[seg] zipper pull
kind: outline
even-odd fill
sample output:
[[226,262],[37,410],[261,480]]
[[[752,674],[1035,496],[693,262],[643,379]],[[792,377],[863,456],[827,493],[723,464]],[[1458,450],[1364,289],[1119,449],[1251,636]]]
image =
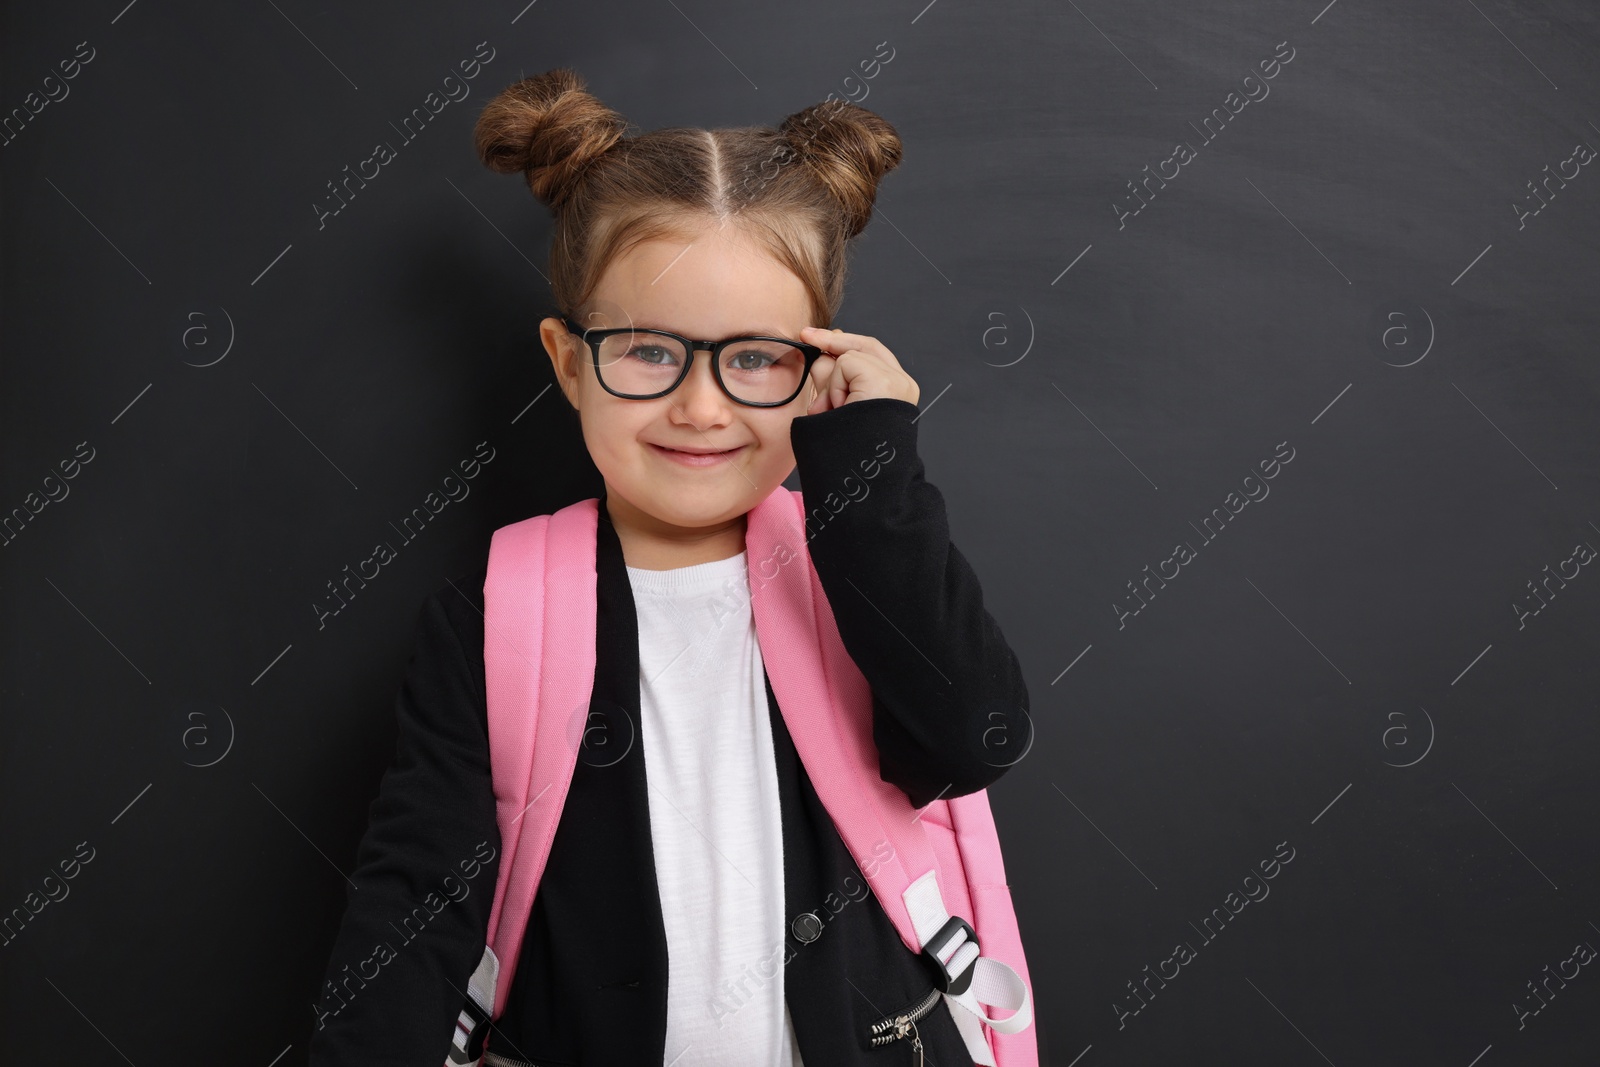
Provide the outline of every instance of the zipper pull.
[[915,1022],[911,1022],[912,1042],[918,1057],[917,1061],[918,1067],[924,1067],[924,1050]]

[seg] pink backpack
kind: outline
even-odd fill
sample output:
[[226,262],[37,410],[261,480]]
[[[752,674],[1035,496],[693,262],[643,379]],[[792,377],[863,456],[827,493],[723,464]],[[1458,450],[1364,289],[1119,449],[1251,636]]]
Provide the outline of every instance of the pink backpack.
[[[986,790],[933,802],[918,812],[899,788],[880,779],[869,684],[847,652],[807,549],[802,493],[778,487],[748,515],[746,538],[753,615],[768,677],[801,761],[843,840],[908,948],[935,961],[943,976],[941,991],[975,1064],[997,1067],[1038,1067],[1027,967]],[[574,771],[596,667],[597,497],[499,528],[492,537],[484,589],[486,693],[493,782],[502,851],[483,958],[471,978],[447,1064],[478,1064],[490,1020],[501,1017],[527,922]],[[1011,1012],[1002,1018],[985,1014],[983,1004]]]

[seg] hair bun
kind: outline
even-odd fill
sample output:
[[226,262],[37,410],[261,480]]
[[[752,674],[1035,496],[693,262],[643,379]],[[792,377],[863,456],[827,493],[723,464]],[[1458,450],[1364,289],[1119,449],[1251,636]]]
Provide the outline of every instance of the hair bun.
[[499,173],[524,172],[530,191],[557,212],[576,187],[580,174],[623,137],[627,122],[586,90],[580,76],[569,68],[558,68],[512,83],[485,104],[474,129],[474,146],[483,164]]
[[834,98],[806,108],[786,118],[778,128],[791,148],[808,164],[843,206],[847,223],[847,237],[853,237],[869,223],[879,180],[898,165],[902,157],[902,143],[893,126],[879,115],[848,101]]

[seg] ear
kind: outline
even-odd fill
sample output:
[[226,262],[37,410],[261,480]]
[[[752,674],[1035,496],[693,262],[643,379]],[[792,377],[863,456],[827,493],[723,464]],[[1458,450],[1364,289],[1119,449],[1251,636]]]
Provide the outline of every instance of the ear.
[[580,363],[582,342],[568,331],[559,318],[547,317],[540,322],[541,341],[551,361],[557,383],[575,411],[579,408],[581,367]]

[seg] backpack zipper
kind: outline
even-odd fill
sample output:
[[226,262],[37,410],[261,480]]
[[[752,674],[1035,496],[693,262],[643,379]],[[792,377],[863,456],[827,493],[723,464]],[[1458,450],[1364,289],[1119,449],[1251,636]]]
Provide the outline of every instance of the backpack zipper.
[[483,1067],[538,1067],[538,1065],[528,1061],[507,1056],[485,1049],[482,1059]]
[[919,1065],[923,1063],[923,1047],[915,1023],[928,1014],[939,1002],[943,992],[936,987],[920,1000],[903,1012],[886,1017],[871,1026],[870,1046],[879,1047],[909,1035],[912,1039],[912,1046],[917,1052]]

